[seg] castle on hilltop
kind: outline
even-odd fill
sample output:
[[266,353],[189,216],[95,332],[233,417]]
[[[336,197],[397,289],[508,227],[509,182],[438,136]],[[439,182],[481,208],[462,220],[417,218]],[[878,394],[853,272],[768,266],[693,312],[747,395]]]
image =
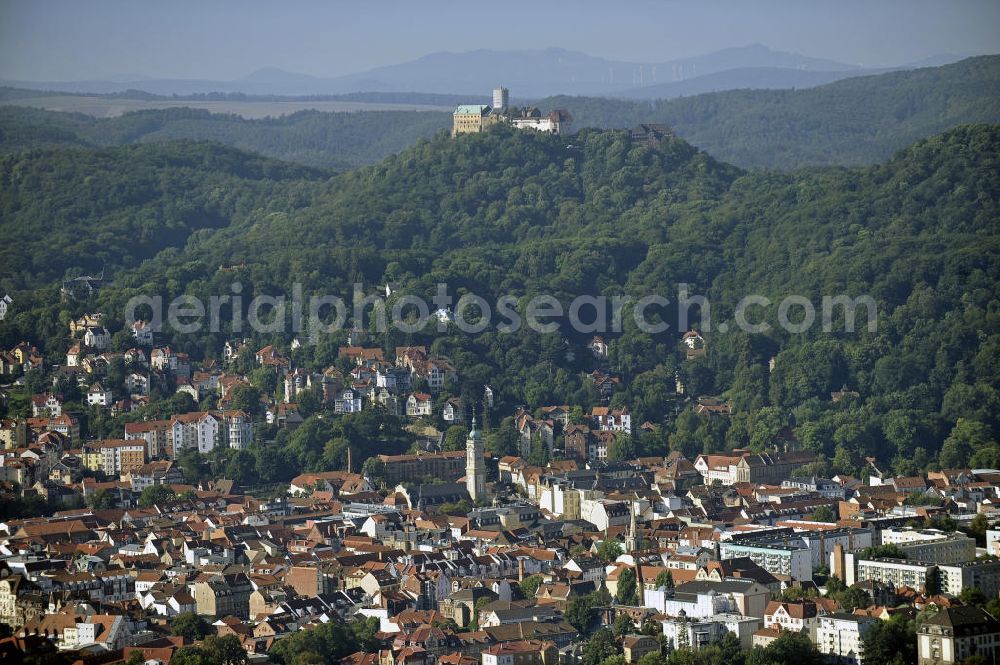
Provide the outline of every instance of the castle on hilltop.
[[513,109],[509,107],[509,92],[507,88],[500,87],[493,90],[493,106],[484,104],[460,104],[453,113],[453,123],[452,136],[469,133],[480,133],[497,124],[509,124],[519,129],[530,129],[557,134],[569,134],[573,116],[568,111],[557,109],[543,115],[537,107],[529,107]]

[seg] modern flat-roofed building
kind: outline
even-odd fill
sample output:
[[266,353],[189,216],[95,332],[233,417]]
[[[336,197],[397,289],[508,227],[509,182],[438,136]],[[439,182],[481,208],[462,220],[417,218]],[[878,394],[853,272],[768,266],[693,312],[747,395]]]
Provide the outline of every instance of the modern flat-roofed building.
[[1000,561],[992,560],[975,560],[958,563],[938,566],[938,579],[941,592],[957,596],[966,588],[979,588],[987,598],[995,598],[1000,592]]
[[933,529],[903,529],[884,529],[881,533],[882,544],[893,544],[906,554],[906,558],[911,560],[939,564],[956,564],[975,560],[976,540],[961,533],[947,533]]
[[933,564],[893,558],[880,558],[876,559],[860,559],[856,561],[856,572],[853,580],[845,580],[850,584],[867,581],[875,581],[883,583],[890,583],[896,586],[906,586],[919,591],[926,590],[928,582],[932,577],[937,567]]
[[863,639],[866,632],[878,622],[875,618],[844,613],[833,613],[819,617],[819,624],[816,630],[815,644],[818,650],[825,655],[827,662],[849,665],[862,665],[864,661],[864,654]]
[[802,581],[812,579],[813,561],[812,550],[803,544],[800,539],[788,539],[788,544],[763,539],[759,540],[738,542],[725,541],[720,544],[721,559],[747,557],[773,575],[790,577]]

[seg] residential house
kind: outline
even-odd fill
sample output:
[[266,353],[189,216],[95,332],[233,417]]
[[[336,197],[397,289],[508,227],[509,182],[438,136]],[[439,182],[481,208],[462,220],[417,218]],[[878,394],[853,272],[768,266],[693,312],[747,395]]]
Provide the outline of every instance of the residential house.
[[406,407],[406,415],[409,417],[428,417],[432,415],[432,399],[430,395],[425,393],[413,393],[407,398]]
[[105,328],[101,326],[87,327],[82,340],[87,347],[99,350],[104,350],[110,346],[111,338],[110,332]]
[[449,398],[446,402],[442,409],[442,419],[446,422],[452,424],[458,424],[464,422],[464,408],[461,399],[457,398]]
[[96,406],[107,407],[111,405],[113,401],[112,392],[99,382],[94,382],[89,388],[87,394],[87,403],[91,406]]

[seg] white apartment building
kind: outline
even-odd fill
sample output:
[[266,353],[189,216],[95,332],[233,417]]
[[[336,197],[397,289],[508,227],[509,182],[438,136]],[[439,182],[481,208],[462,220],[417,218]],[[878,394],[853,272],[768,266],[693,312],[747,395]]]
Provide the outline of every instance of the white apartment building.
[[980,560],[975,560],[955,564],[943,565],[938,565],[940,588],[942,592],[957,596],[966,588],[979,588],[987,598],[995,598],[1000,592],[1000,561]]
[[826,564],[829,560],[830,555],[838,544],[843,546],[845,551],[852,551],[874,546],[874,534],[872,529],[859,528],[861,529],[836,529],[817,531],[808,531],[796,533],[796,537],[802,541],[811,551],[813,569]]
[[974,539],[960,533],[947,533],[934,529],[890,529],[882,529],[881,538],[883,544],[893,544],[900,548],[909,560],[941,564],[955,564],[974,560],[976,553],[976,544]]
[[800,581],[812,580],[813,556],[812,550],[804,545],[800,538],[788,538],[788,544],[758,541],[752,542],[740,542],[724,541],[720,543],[720,554],[722,559],[748,557],[773,575],[784,575]]
[[728,632],[738,637],[743,648],[748,649],[752,647],[752,635],[761,625],[761,619],[731,613],[714,615],[701,619],[694,619],[686,617],[672,617],[663,621],[663,632],[673,650],[683,646],[698,650],[711,643],[720,641]]
[[226,411],[222,413],[224,425],[225,440],[224,444],[233,449],[240,450],[247,448],[253,442],[253,429],[252,422],[248,414],[242,411]]
[[207,412],[194,412],[176,416],[172,419],[168,435],[172,447],[174,459],[178,457],[183,450],[194,449],[201,453],[206,454],[212,451],[220,442],[220,420],[212,414]]
[[847,565],[847,585],[865,581],[875,581],[883,583],[890,583],[896,586],[906,586],[921,591],[926,588],[928,579],[936,567],[932,564],[917,562],[904,559],[884,558],[876,559],[862,559],[856,560],[856,570],[851,580],[851,566]]
[[815,642],[818,650],[824,654],[828,663],[835,663],[839,665],[863,665],[863,638],[865,633],[878,621],[870,617],[860,616],[844,613],[832,613],[819,618]]

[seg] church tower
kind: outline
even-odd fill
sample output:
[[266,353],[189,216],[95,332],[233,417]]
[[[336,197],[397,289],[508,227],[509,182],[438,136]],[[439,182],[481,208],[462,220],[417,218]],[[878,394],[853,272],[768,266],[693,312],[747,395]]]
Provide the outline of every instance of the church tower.
[[629,506],[630,512],[630,523],[625,540],[625,551],[628,553],[632,553],[641,549],[641,539],[638,534],[635,510],[634,506],[630,504]]
[[481,433],[476,430],[476,419],[473,417],[471,430],[467,440],[466,479],[468,493],[475,502],[486,500],[486,472],[484,460],[484,446]]

